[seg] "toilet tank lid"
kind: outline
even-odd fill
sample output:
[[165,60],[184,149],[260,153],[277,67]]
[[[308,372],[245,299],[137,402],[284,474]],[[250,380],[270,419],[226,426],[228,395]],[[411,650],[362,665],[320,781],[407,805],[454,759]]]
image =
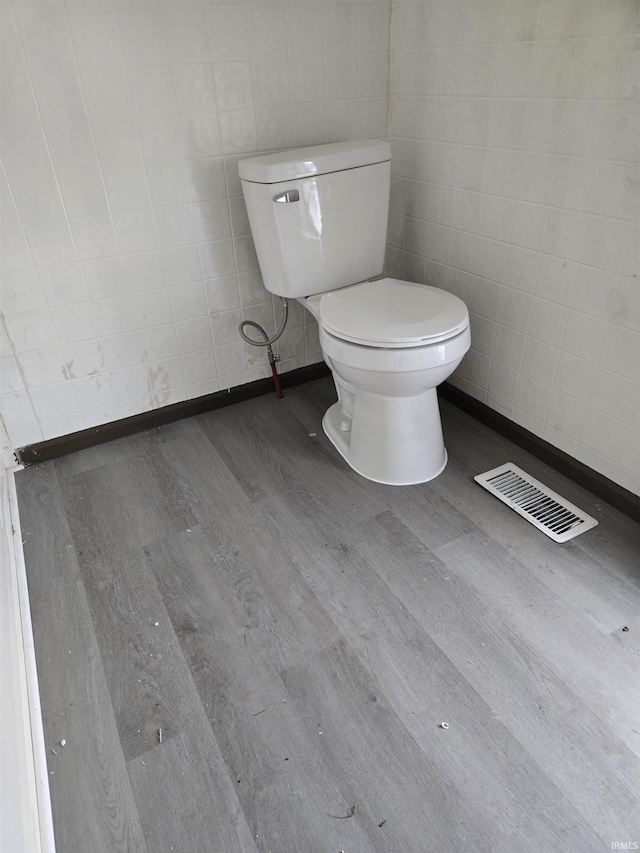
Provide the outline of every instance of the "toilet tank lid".
[[389,143],[384,140],[359,140],[298,148],[242,160],[238,164],[239,175],[242,180],[258,183],[270,184],[370,165],[391,160]]

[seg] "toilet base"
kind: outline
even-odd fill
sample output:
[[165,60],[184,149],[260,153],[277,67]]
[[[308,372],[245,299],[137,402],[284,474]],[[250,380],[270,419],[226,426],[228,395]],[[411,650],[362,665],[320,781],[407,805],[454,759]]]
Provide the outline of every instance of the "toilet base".
[[444,444],[436,389],[432,388],[419,395],[404,397],[388,396],[357,389],[353,403],[350,432],[342,428],[346,425],[344,408],[340,400],[329,408],[323,417],[323,428],[327,436],[348,464],[360,475],[375,482],[391,485],[414,485],[432,480],[443,471],[447,463],[447,454]]

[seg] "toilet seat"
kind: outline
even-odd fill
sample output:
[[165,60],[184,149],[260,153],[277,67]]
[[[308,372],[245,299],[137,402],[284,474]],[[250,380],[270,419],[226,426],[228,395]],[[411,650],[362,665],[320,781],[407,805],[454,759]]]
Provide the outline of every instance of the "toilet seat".
[[468,308],[457,296],[438,288],[390,278],[377,279],[322,294],[318,304],[319,321],[328,333],[342,340],[368,347],[387,348],[413,348],[441,342],[457,335],[469,325]]

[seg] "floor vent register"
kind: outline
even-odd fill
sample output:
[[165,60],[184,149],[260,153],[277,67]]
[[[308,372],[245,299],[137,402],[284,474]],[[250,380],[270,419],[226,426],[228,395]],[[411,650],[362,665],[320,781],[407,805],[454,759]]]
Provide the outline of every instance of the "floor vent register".
[[556,542],[563,543],[596,526],[598,522],[565,499],[510,462],[484,473],[475,476],[474,480],[498,498]]

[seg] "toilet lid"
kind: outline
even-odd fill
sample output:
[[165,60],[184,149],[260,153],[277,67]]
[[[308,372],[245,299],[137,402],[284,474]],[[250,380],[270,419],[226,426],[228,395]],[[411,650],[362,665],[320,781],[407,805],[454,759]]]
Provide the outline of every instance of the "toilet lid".
[[319,315],[321,323],[325,330],[339,338],[372,347],[407,347],[444,340],[464,330],[468,324],[468,311],[464,302],[454,295],[439,288],[388,278],[367,282],[323,294],[319,304]]

